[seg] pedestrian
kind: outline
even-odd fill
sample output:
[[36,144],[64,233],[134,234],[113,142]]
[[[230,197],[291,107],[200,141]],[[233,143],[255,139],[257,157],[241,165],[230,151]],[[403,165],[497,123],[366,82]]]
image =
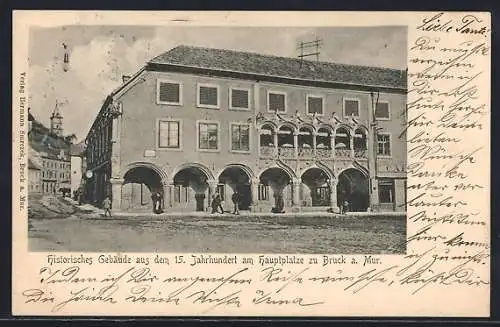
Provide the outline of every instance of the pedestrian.
[[163,212],[161,204],[162,195],[158,192],[156,192],[156,198],[155,209],[155,213],[159,214]]
[[111,211],[111,201],[107,195],[103,202],[104,214],[104,215],[106,218],[108,213],[110,218],[111,216],[112,218]]
[[234,209],[233,214],[239,215],[239,205],[240,197],[238,191],[235,191],[232,196],[232,201],[234,205]]
[[222,206],[222,200],[221,195],[217,192],[214,197],[214,199],[212,203],[212,213],[216,213],[220,208],[220,213],[224,213],[224,210]]
[[217,201],[215,193],[212,198],[211,205],[212,210],[211,214],[213,214],[217,212],[217,208],[218,206],[216,202]]
[[342,209],[342,213],[344,214],[349,211],[349,202],[346,198],[343,203]]

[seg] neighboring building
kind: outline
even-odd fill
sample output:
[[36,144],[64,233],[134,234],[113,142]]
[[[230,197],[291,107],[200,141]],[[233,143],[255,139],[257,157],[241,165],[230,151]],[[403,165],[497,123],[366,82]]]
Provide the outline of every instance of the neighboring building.
[[240,208],[268,212],[282,196],[286,210],[325,210],[331,207],[336,210],[346,199],[353,210],[405,210],[406,194],[406,136],[404,132],[407,88],[406,71],[318,62],[224,50],[179,46],[153,59],[107,97],[87,136],[87,166],[94,174],[87,184],[87,194],[93,202],[100,204],[106,195],[111,195],[114,210],[151,211],[151,191],[160,192],[167,211],[202,211],[208,208],[213,194],[219,190],[228,207],[234,189],[239,191],[241,199]]
[[33,160],[29,158],[28,159],[28,176],[29,194],[37,193],[41,193],[42,189],[41,182],[41,176],[42,168]]
[[84,166],[82,159],[84,155],[85,150],[85,146],[83,142],[76,144],[72,144],[70,149],[71,153],[71,194],[73,195],[76,190],[82,185],[82,175],[85,171]]
[[[39,159],[38,165],[41,165],[41,193],[48,194],[60,194],[62,189],[69,190],[71,186],[70,181],[71,175],[70,148],[72,137],[64,138],[62,135],[62,119],[57,104],[51,117],[51,128],[50,130],[35,119],[30,112],[28,119],[30,128],[29,135],[29,142],[30,146],[37,155]],[[34,158],[30,153],[29,158]]]

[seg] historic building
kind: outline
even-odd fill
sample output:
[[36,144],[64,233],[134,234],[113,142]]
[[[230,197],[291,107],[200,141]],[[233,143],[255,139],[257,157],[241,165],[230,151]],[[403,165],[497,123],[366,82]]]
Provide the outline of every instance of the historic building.
[[106,195],[112,196],[113,210],[152,211],[151,192],[160,192],[166,211],[206,211],[213,194],[218,191],[222,196],[228,210],[233,190],[239,190],[241,209],[269,212],[279,198],[283,198],[286,211],[338,209],[347,199],[352,211],[381,210],[404,211],[406,199],[406,146],[405,119],[407,84],[405,71],[390,69],[317,62],[226,50],[179,46],[153,59],[134,75],[123,79],[123,83],[107,97],[87,136],[87,169],[93,172],[87,183],[87,193],[93,202],[100,204]]
[[85,172],[85,167],[83,159],[85,152],[85,146],[84,141],[76,144],[71,144],[70,148],[71,160],[71,179],[70,177],[71,183],[71,194],[73,195],[75,191],[81,187],[83,183],[83,177],[82,173]]
[[[57,104],[51,116],[51,128],[49,129],[35,119],[30,112],[28,116],[29,124],[29,131],[28,136],[30,147],[37,156],[38,167],[41,165],[41,175],[40,192],[46,194],[60,194],[64,190],[69,192],[71,174],[70,147],[73,140],[71,137],[63,137],[62,132],[62,117]],[[29,158],[35,160],[31,153]]]

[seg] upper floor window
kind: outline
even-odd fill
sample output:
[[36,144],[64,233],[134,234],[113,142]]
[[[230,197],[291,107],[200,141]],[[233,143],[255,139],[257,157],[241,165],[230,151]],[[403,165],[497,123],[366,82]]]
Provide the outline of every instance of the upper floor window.
[[378,102],[376,105],[375,111],[375,115],[376,119],[381,120],[389,120],[390,118],[390,112],[389,103],[387,102]]
[[312,114],[323,115],[324,98],[321,96],[307,95],[306,100],[307,100],[306,105],[308,114]]
[[378,134],[377,135],[377,154],[383,156],[391,156],[391,135],[387,133],[380,133]]
[[159,120],[158,137],[158,148],[167,148],[180,149],[180,121],[164,120]]
[[197,105],[200,107],[215,108],[219,108],[219,88],[217,85],[203,84],[198,84],[197,101]]
[[182,85],[178,82],[163,80],[157,80],[157,103],[159,104],[182,105]]
[[271,112],[286,112],[286,93],[282,92],[273,91],[269,91],[268,94],[268,111]]
[[357,99],[349,99],[345,98],[344,101],[344,117],[351,117],[349,116],[359,117],[359,113],[360,101]]
[[250,107],[250,93],[248,89],[236,88],[230,88],[230,108],[233,109],[249,109]]
[[231,151],[237,151],[246,152],[250,151],[250,127],[248,124],[244,124],[232,123],[231,126]]
[[206,121],[198,123],[198,150],[208,150],[217,151],[219,148],[219,123],[215,122],[209,122]]

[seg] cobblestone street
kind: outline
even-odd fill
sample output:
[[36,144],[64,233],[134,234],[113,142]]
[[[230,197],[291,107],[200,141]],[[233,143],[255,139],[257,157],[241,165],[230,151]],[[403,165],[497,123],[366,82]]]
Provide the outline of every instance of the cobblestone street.
[[106,218],[98,214],[90,215],[73,214],[66,218],[32,218],[29,234],[31,251],[140,252],[176,252],[249,253],[297,253],[306,254],[333,253],[356,254],[396,254],[405,252],[406,223],[404,217],[364,217],[332,215],[328,217],[294,216],[259,216],[243,215],[237,216],[228,214],[205,216],[125,216]]

